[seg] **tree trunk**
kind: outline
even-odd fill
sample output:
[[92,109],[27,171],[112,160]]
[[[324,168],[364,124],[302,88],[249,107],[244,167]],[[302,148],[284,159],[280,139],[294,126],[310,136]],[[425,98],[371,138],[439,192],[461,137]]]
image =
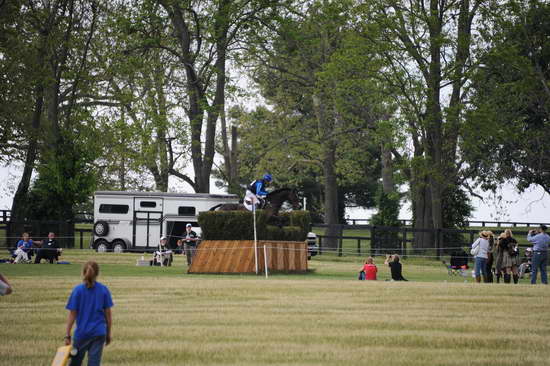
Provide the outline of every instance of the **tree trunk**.
[[387,145],[383,143],[381,146],[381,152],[382,174],[382,180],[383,192],[387,194],[394,193],[395,187],[393,176],[392,155],[391,150],[391,146]]
[[[341,236],[341,230],[338,218],[338,193],[335,167],[336,157],[336,146],[329,142],[325,148],[323,163],[324,183],[324,221],[327,226],[325,233],[326,236]],[[336,249],[338,244],[338,240],[330,238],[323,242],[329,249]]]
[[228,185],[228,193],[238,194],[241,190],[238,181],[238,170],[236,158],[237,158],[238,144],[237,128],[233,126],[231,128],[231,148],[230,146],[229,137],[227,131],[228,131],[225,111],[222,111],[220,116],[221,122],[221,129],[223,149],[225,177],[226,177]]
[[41,122],[44,98],[42,85],[35,86],[35,104],[31,124],[32,128],[29,133],[29,137],[23,173],[14,197],[11,210],[11,219],[15,221],[24,219],[27,211],[27,199],[32,175],[35,165],[38,151],[37,144],[37,137]]

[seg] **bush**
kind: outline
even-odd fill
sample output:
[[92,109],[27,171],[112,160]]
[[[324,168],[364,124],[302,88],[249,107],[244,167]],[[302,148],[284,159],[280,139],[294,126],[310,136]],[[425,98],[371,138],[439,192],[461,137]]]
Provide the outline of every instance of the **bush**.
[[278,226],[266,225],[265,236],[259,239],[263,240],[286,241],[304,241],[306,237],[307,233],[305,235],[300,227],[294,226],[276,227]]
[[311,228],[311,217],[309,211],[301,211],[293,211],[282,213],[281,216],[289,219],[289,226],[295,226],[300,228],[304,233],[304,241],[305,237]]
[[[248,211],[208,211],[199,213],[198,222],[202,230],[202,238],[206,240],[254,240],[253,221],[253,213]],[[267,215],[263,210],[256,211],[257,232],[259,240],[296,241],[304,241],[310,226],[310,217],[308,211],[295,211],[282,214],[289,222],[289,226],[278,227],[278,226],[267,225]]]

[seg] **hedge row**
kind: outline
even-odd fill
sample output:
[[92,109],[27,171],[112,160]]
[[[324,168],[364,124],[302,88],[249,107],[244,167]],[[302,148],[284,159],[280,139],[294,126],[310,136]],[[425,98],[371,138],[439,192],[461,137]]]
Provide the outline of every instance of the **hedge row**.
[[[198,221],[202,231],[202,238],[206,240],[254,240],[253,221],[253,213],[246,211],[207,211],[199,214]],[[268,218],[264,211],[256,211],[257,232],[259,240],[294,241],[304,241],[310,226],[310,217],[308,211],[294,211],[282,214],[283,220],[288,222],[290,226],[282,226],[268,225]]]

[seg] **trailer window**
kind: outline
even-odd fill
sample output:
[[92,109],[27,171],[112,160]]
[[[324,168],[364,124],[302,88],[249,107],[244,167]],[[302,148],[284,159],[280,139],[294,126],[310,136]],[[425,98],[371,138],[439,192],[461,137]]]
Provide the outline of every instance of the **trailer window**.
[[140,203],[140,207],[151,208],[155,208],[156,206],[156,202],[150,201],[141,201]]
[[196,212],[195,207],[189,206],[180,206],[178,209],[178,215],[181,216],[195,216]]
[[118,214],[127,214],[129,210],[129,206],[127,205],[107,204],[101,204],[99,208],[99,212],[101,213]]

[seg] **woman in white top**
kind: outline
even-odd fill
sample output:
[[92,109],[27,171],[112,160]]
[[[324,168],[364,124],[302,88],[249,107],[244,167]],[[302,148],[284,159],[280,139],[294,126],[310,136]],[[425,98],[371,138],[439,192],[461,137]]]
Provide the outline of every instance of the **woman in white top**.
[[488,258],[488,254],[490,249],[489,240],[489,234],[486,230],[479,233],[479,237],[472,245],[472,255],[474,255],[475,265],[475,274],[476,282],[481,283],[481,274],[483,277],[483,281],[488,283],[488,275],[486,266]]

